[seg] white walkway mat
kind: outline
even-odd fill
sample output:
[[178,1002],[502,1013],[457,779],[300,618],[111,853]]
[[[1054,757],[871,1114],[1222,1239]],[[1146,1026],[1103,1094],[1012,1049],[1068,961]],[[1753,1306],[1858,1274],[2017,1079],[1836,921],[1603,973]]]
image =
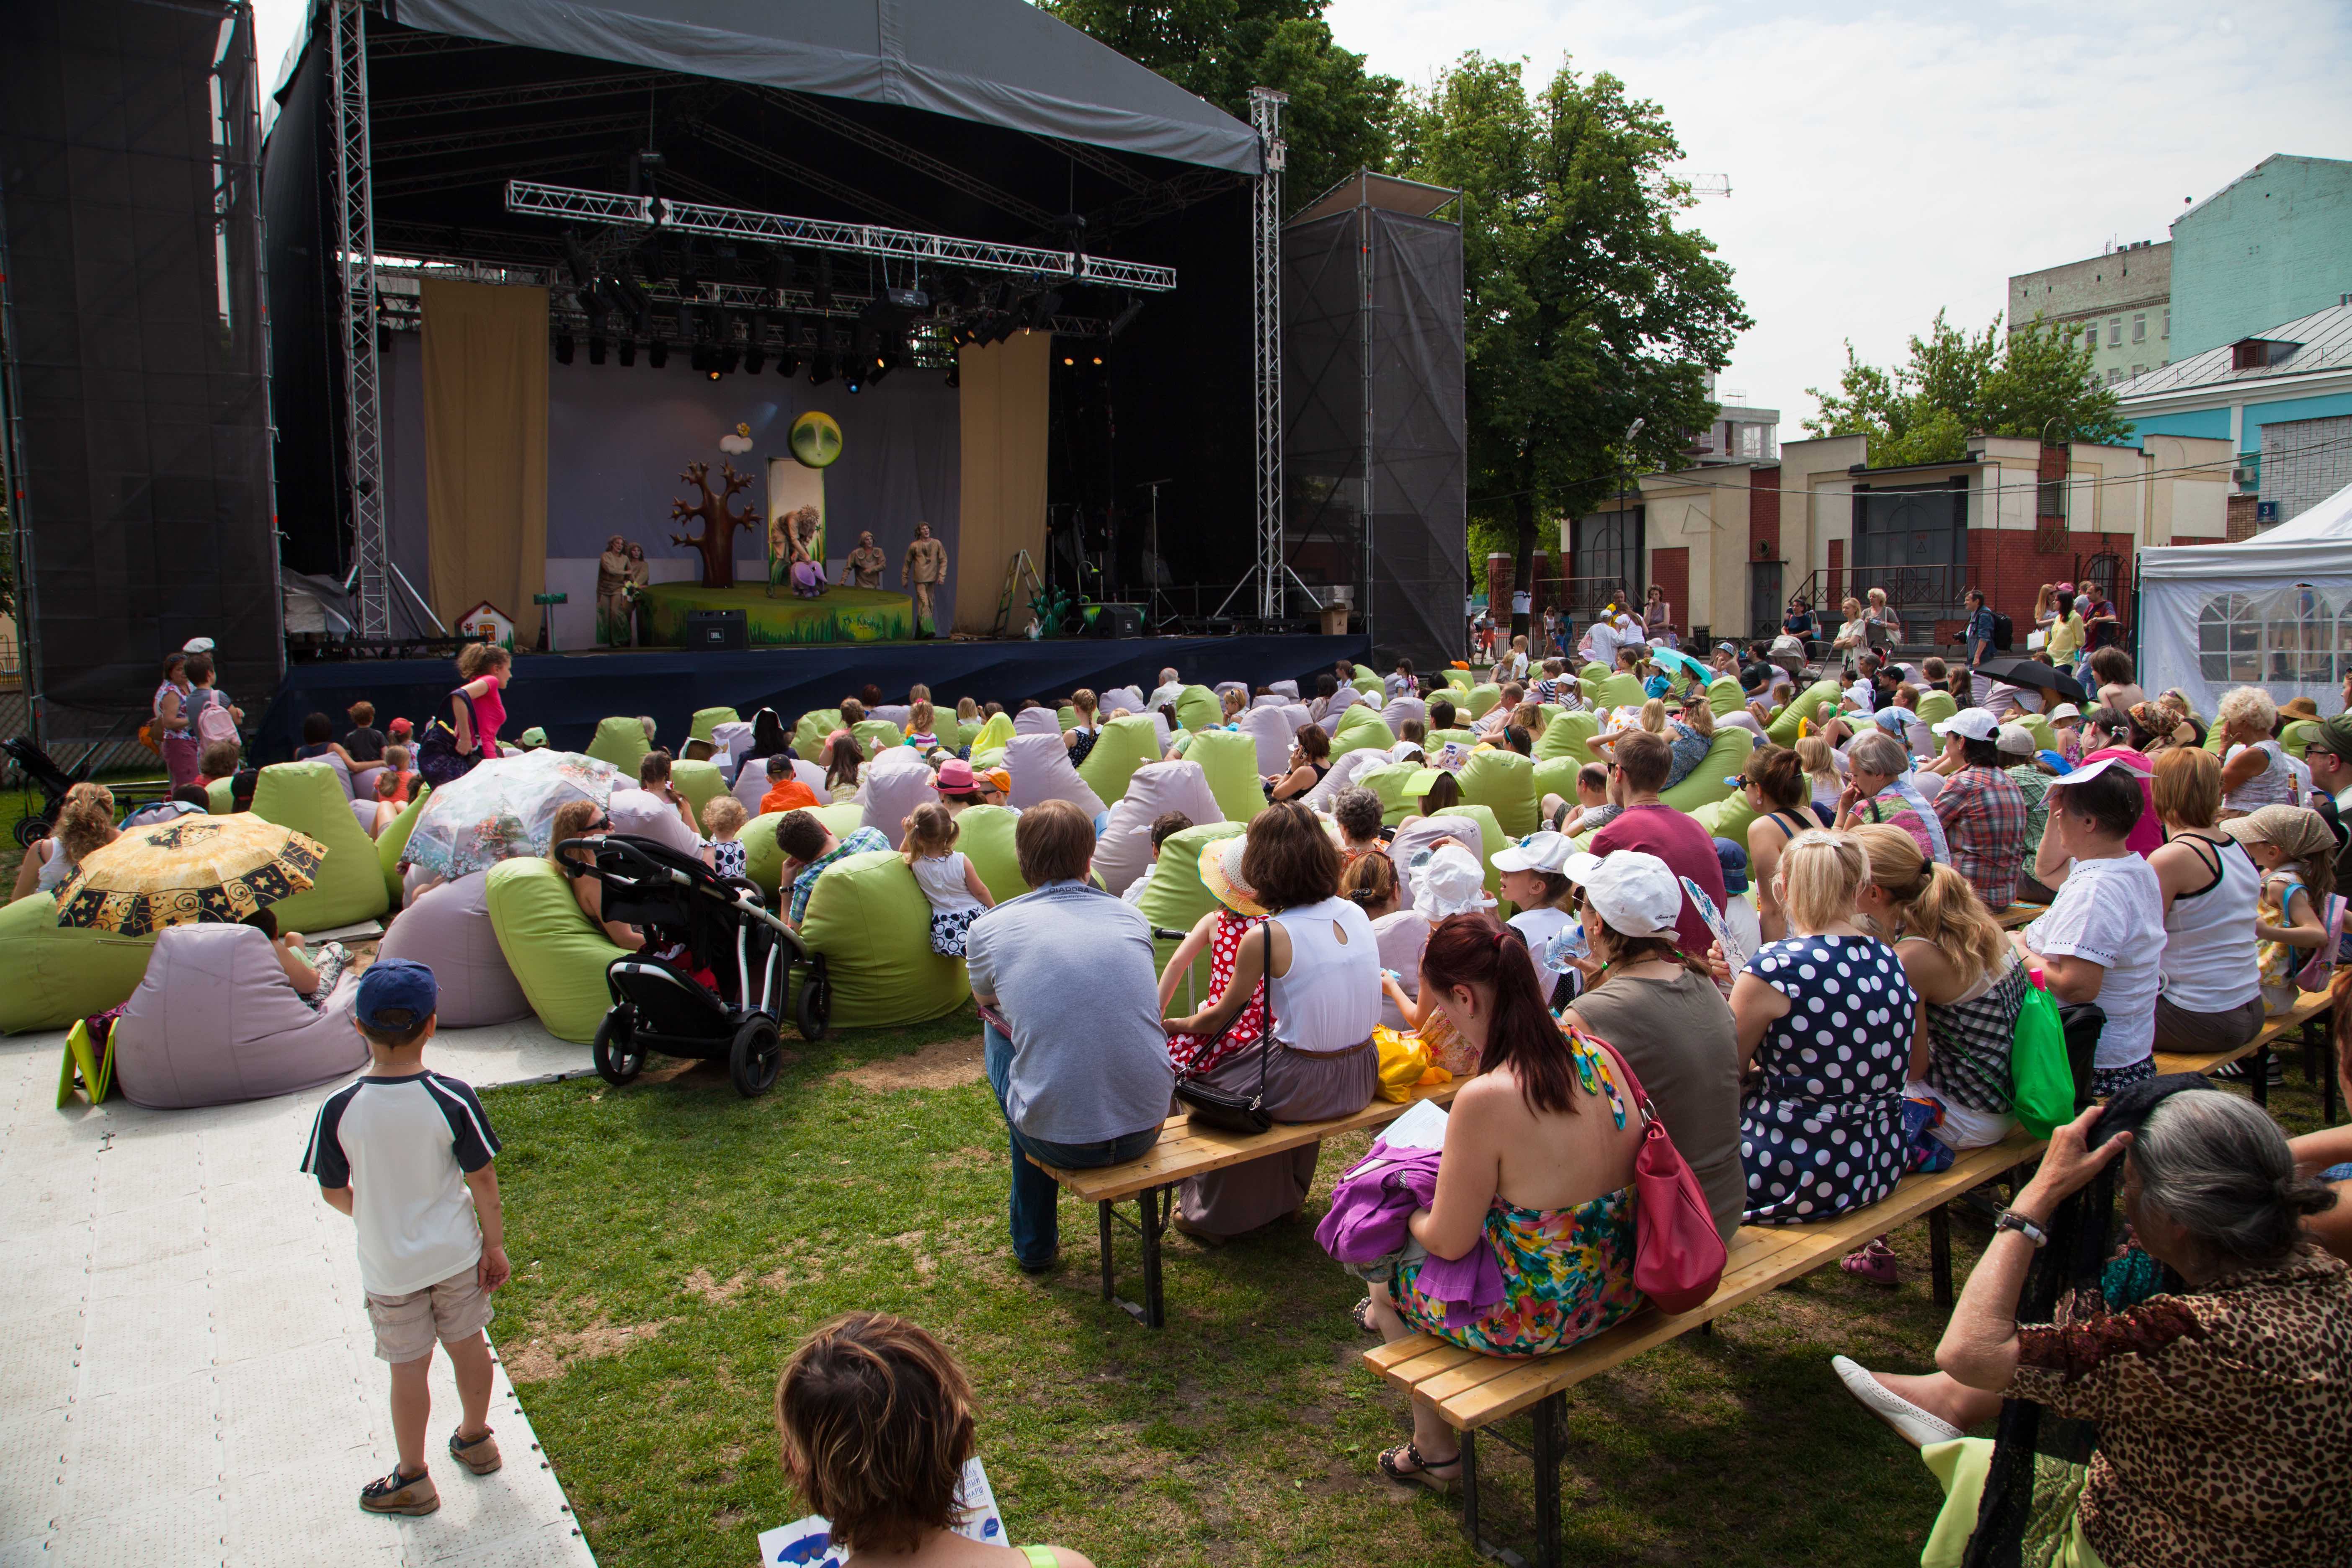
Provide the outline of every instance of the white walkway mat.
[[[446,1359],[436,1351],[427,1457],[443,1501],[439,1512],[416,1521],[368,1517],[356,1507],[359,1487],[394,1467],[386,1369],[374,1357],[349,1220],[328,1207],[297,1168],[315,1108],[335,1086],[263,1102],[196,1110],[143,1111],[116,1095],[100,1108],[52,1109],[62,1035],[0,1040],[0,1568],[163,1568],[331,1563],[344,1568],[466,1563],[475,1568],[593,1567],[593,1558],[501,1367],[489,1414],[506,1464],[497,1474],[475,1479],[445,1453],[460,1410]],[[436,1037],[426,1064],[482,1087],[586,1071],[586,1051],[551,1039],[535,1022]]]

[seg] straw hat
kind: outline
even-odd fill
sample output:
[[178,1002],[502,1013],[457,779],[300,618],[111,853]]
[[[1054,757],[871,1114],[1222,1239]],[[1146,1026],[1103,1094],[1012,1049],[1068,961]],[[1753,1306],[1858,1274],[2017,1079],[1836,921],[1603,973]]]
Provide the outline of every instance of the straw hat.
[[1200,872],[1203,884],[1222,904],[1237,913],[1253,918],[1264,918],[1269,912],[1256,901],[1242,875],[1242,864],[1246,847],[1246,833],[1203,845],[1199,859]]
[[2278,705],[2277,711],[2281,716],[2317,721],[2322,718],[2312,698],[2298,696]]

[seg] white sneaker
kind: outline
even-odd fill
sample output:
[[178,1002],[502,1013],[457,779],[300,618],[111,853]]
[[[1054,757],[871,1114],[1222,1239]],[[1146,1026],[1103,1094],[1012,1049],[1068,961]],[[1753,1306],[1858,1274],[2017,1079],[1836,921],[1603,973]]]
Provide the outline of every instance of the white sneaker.
[[1833,1356],[1831,1366],[1849,1394],[1915,1447],[1958,1439],[1965,1435],[1960,1429],[1890,1391],[1864,1368],[1846,1356]]

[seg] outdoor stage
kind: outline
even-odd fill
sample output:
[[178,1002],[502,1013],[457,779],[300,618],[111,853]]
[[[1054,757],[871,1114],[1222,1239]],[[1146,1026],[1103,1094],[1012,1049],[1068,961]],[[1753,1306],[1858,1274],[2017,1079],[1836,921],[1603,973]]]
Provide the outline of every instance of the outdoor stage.
[[642,590],[654,642],[673,647],[685,644],[688,616],[694,611],[740,610],[745,614],[747,639],[755,648],[874,643],[908,639],[914,635],[914,601],[906,594],[835,585],[815,599],[798,598],[787,586],[772,588],[758,583],[724,588],[706,588],[685,583],[654,584]]
[[[1131,684],[1149,693],[1166,667],[1189,682],[1245,681],[1253,687],[1286,678],[1311,679],[1341,658],[1362,659],[1370,647],[1363,635],[1193,637],[900,642],[738,652],[692,652],[676,649],[569,654],[519,654],[506,699],[508,740],[534,725],[545,728],[553,746],[578,751],[588,743],[600,719],[613,715],[651,715],[664,744],[678,745],[696,710],[729,705],[747,717],[761,706],[773,707],[787,722],[872,682],[896,702],[914,682],[926,683],[945,713],[963,696],[1013,705],[1026,697],[1060,696],[1081,685],[1099,690]],[[270,763],[292,756],[305,714],[326,711],[341,731],[348,705],[362,699],[375,704],[379,729],[392,717],[425,718],[444,711],[457,678],[453,665],[438,659],[290,664],[254,736],[251,754]]]

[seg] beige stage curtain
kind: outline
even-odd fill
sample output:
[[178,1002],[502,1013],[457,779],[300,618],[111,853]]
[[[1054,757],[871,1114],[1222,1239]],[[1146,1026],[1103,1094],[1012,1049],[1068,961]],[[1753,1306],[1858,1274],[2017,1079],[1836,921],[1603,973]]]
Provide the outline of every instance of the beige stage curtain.
[[446,624],[485,599],[514,618],[518,647],[535,647],[541,615],[531,597],[544,591],[548,442],[548,297],[546,289],[426,279],[422,287],[422,357],[431,601]]
[[[1048,377],[1052,343],[1050,332],[1021,332],[994,346],[966,345],[960,350],[961,512],[954,571],[953,626],[966,632],[985,633],[992,624],[1003,590],[1007,565],[1017,550],[1026,548],[1042,572],[1046,539]],[[1025,589],[1013,607],[1009,628],[1023,633],[1029,624]]]

